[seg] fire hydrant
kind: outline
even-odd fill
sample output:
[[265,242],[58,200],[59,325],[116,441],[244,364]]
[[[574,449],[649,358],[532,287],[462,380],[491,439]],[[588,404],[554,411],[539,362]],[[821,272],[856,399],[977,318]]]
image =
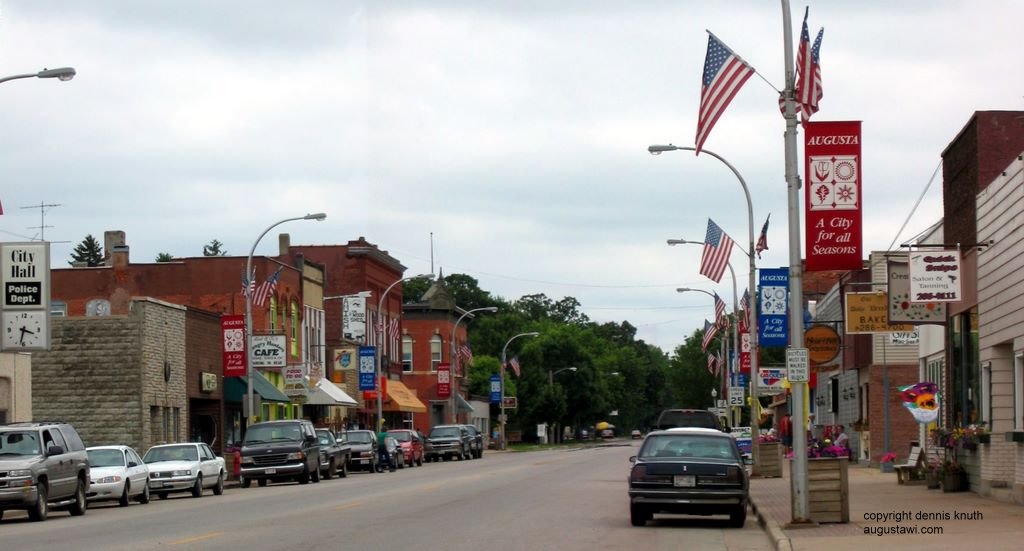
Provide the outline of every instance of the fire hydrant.
[[233,473],[235,480],[240,480],[241,462],[241,457],[240,450],[236,448],[233,453]]

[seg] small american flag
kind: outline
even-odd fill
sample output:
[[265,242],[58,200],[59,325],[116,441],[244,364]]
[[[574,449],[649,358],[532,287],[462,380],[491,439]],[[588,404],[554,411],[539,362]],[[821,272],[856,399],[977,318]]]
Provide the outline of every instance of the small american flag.
[[716,323],[720,325],[723,328],[727,328],[730,323],[726,314],[726,303],[714,292],[714,299],[716,315]]
[[701,96],[696,138],[696,154],[699,155],[703,144],[716,122],[743,85],[754,73],[753,69],[710,32],[702,80]]
[[278,283],[283,267],[279,267],[277,271],[256,289],[252,301],[255,306],[263,306],[267,300],[274,292]]
[[820,49],[823,36],[823,28],[819,30],[813,46],[811,47],[807,22],[809,11],[809,6],[805,12],[800,41],[796,59],[795,99],[800,108],[802,122],[806,123],[819,108],[819,102],[823,95],[820,65]]
[[389,335],[393,338],[397,338],[399,333],[400,318],[395,317],[390,320],[389,325]]
[[749,290],[745,290],[741,302],[742,313],[738,322],[740,332],[749,332],[749,325],[748,320],[750,305],[750,299]]
[[709,345],[714,337],[717,333],[719,329],[718,324],[711,324],[709,321],[705,320],[704,330],[702,342],[702,352],[706,352]]
[[734,242],[721,228],[709,218],[699,273],[708,277],[717,283],[720,281],[728,264]]
[[710,374],[714,375],[716,372],[716,357],[712,354],[707,354],[707,369]]
[[508,363],[510,367],[518,378],[520,375],[520,365],[517,357],[513,357]]
[[770,218],[770,214],[769,214],[763,226],[759,237],[756,243],[755,247],[755,251],[759,260],[761,258],[761,254],[764,250],[768,250],[767,239],[767,234]]
[[473,355],[471,350],[468,344],[463,344],[460,348],[458,352],[461,357],[468,363],[472,363],[473,359]]

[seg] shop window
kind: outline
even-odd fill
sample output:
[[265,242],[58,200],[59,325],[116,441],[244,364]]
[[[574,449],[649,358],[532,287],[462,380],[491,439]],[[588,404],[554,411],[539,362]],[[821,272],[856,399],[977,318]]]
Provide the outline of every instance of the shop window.
[[404,335],[402,338],[402,360],[403,372],[409,373],[413,371],[413,341],[412,337],[408,335]]
[[291,303],[290,313],[291,319],[291,355],[294,357],[299,357],[300,353],[299,324],[300,319],[298,303],[294,299]]
[[431,371],[435,372],[442,360],[443,346],[443,342],[441,336],[436,334],[432,336],[430,345],[431,351]]
[[277,325],[276,315],[277,309],[277,302],[276,297],[272,295],[269,299],[269,316],[270,330],[272,333],[276,331]]

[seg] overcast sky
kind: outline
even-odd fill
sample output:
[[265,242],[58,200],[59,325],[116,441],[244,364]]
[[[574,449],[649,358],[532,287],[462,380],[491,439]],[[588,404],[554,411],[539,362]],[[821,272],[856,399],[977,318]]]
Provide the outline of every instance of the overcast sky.
[[[290,233],[294,244],[336,244],[362,235],[400,260],[412,274],[431,270],[431,231],[435,269],[473,275],[485,290],[512,299],[531,293],[576,297],[595,322],[629,320],[644,340],[670,351],[713,313],[709,296],[674,292],[681,285],[717,290],[733,308],[728,274],[720,286],[698,274],[700,246],[667,247],[666,238],[702,239],[710,216],[744,248],[748,241],[747,209],[733,173],[709,156],[678,152],[652,157],[645,149],[655,143],[693,144],[708,28],[768,79],[750,78],[712,132],[704,147],[729,159],[750,185],[756,230],[771,212],[768,246],[759,267],[788,266],[787,210],[781,117],[774,88],[784,88],[782,12],[777,1],[495,2],[459,1],[64,1],[0,0],[0,76],[71,65],[79,72],[73,81],[22,79],[0,85],[0,241],[39,238],[40,209],[21,208],[46,203],[45,238],[53,241],[53,266],[65,266],[72,247],[90,233],[102,240],[104,230],[125,230],[133,262],[151,262],[159,252],[196,257],[211,239],[221,240],[230,254],[245,255],[266,226],[281,219],[324,210],[326,222],[294,222],[281,226],[261,242],[257,254],[276,254],[278,230]],[[825,26],[821,57],[824,97],[814,120],[863,120],[864,250],[898,246],[941,218],[941,177],[935,179],[902,235],[895,235],[939,165],[940,154],[976,110],[1024,110],[1024,74],[1018,41],[1024,5],[1009,1],[816,2],[810,5],[811,34]],[[735,250],[732,260],[742,292],[747,273],[747,257]],[[796,41],[805,4],[791,6]]]

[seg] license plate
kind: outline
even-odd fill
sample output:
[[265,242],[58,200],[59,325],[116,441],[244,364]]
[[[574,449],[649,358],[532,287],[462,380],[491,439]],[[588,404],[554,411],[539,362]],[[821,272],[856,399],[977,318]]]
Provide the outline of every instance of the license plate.
[[152,486],[155,487],[159,488],[164,486],[164,482],[160,481],[154,481],[153,483],[152,481]]
[[369,460],[365,459],[357,459],[356,461],[361,464],[364,463],[365,463]]
[[265,473],[269,475],[272,474],[276,474],[277,471],[276,468],[269,468],[265,470]]
[[695,475],[675,475],[673,481],[673,485],[676,487],[695,487]]

